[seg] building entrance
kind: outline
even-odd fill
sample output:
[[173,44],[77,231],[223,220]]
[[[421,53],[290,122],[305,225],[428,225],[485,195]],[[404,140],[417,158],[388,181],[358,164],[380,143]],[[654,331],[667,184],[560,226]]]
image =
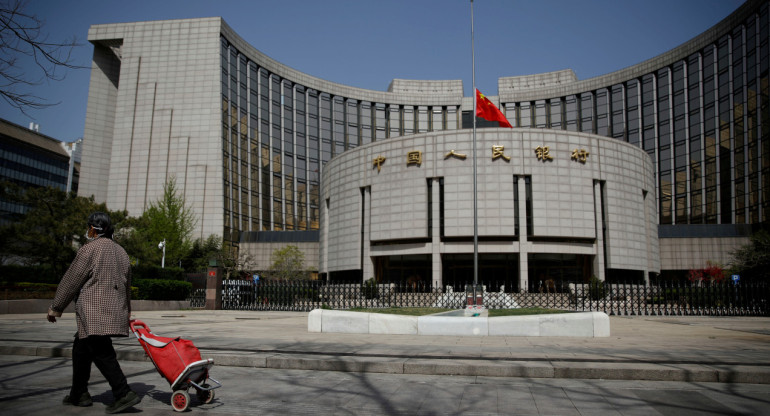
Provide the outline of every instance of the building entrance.
[[578,283],[589,282],[592,274],[593,255],[587,255],[565,254],[549,253],[528,254],[529,285],[528,292],[536,292],[543,288],[550,288],[553,281],[553,286],[559,287],[568,283]]
[[[518,253],[480,253],[478,259],[478,280],[479,284],[485,285],[487,291],[500,291],[504,285],[504,292],[517,292],[519,287],[519,274]],[[472,284],[474,279],[473,272],[473,254],[442,254],[443,283],[444,287],[451,285],[455,291],[465,291],[465,284]]]
[[403,255],[401,256],[388,256],[374,257],[375,278],[378,283],[393,283],[416,290],[426,289],[430,288],[431,276],[431,255]]

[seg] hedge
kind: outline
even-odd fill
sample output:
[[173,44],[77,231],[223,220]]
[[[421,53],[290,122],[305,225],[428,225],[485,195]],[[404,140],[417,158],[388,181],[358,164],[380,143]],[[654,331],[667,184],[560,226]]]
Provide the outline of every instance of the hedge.
[[11,284],[21,282],[48,283],[56,283],[60,280],[61,276],[58,276],[51,267],[47,265],[35,266],[11,265],[2,265],[0,268],[0,275],[4,284]]
[[175,280],[147,279],[135,279],[131,281],[137,289],[137,295],[135,299],[142,300],[184,300],[188,298],[192,290],[192,284],[188,282]]
[[185,280],[185,274],[184,269],[177,267],[169,267],[161,268],[160,266],[150,265],[140,265],[132,267],[132,279],[149,279],[172,280]]
[[[53,268],[47,265],[32,266],[16,265],[2,265],[0,268],[0,278],[4,284],[12,284],[22,282],[47,283],[54,283],[58,284],[62,277],[53,270]],[[132,267],[132,279],[150,279],[173,280],[184,281],[186,276],[184,269],[177,267],[170,267],[162,268],[159,266],[141,265]]]

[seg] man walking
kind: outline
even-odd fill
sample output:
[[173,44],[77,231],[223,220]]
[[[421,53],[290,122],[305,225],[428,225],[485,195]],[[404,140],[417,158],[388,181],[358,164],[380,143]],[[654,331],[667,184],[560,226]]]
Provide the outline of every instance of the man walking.
[[93,362],[111,386],[116,401],[107,407],[106,413],[121,412],[139,403],[141,398],[131,390],[117,360],[116,354],[111,340],[111,336],[129,336],[131,270],[128,256],[123,248],[112,240],[113,229],[108,215],[99,211],[89,215],[87,237],[90,241],[81,247],[71,265],[61,280],[47,315],[48,321],[55,322],[70,302],[75,301],[77,328],[72,350],[73,370],[72,384],[69,395],[65,396],[63,405],[90,406],[93,402],[88,391],[88,384]]

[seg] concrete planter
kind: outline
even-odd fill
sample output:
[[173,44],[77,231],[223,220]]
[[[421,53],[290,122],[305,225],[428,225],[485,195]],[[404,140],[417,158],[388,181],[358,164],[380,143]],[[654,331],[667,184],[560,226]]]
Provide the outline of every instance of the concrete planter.
[[308,314],[308,332],[352,333],[375,334],[420,335],[477,336],[526,336],[579,337],[610,337],[609,317],[604,312],[578,312],[574,313],[495,317],[480,316],[476,317],[465,316],[429,315],[419,317],[361,312],[315,309]]

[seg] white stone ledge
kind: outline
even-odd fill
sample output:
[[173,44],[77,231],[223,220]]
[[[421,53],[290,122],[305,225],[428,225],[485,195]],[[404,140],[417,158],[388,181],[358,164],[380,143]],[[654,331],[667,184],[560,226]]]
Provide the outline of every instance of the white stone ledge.
[[609,317],[604,312],[577,312],[573,313],[494,317],[478,317],[430,315],[417,317],[411,316],[332,310],[315,309],[308,314],[308,332],[380,334],[416,335],[485,336],[529,336],[572,337],[610,337]]

